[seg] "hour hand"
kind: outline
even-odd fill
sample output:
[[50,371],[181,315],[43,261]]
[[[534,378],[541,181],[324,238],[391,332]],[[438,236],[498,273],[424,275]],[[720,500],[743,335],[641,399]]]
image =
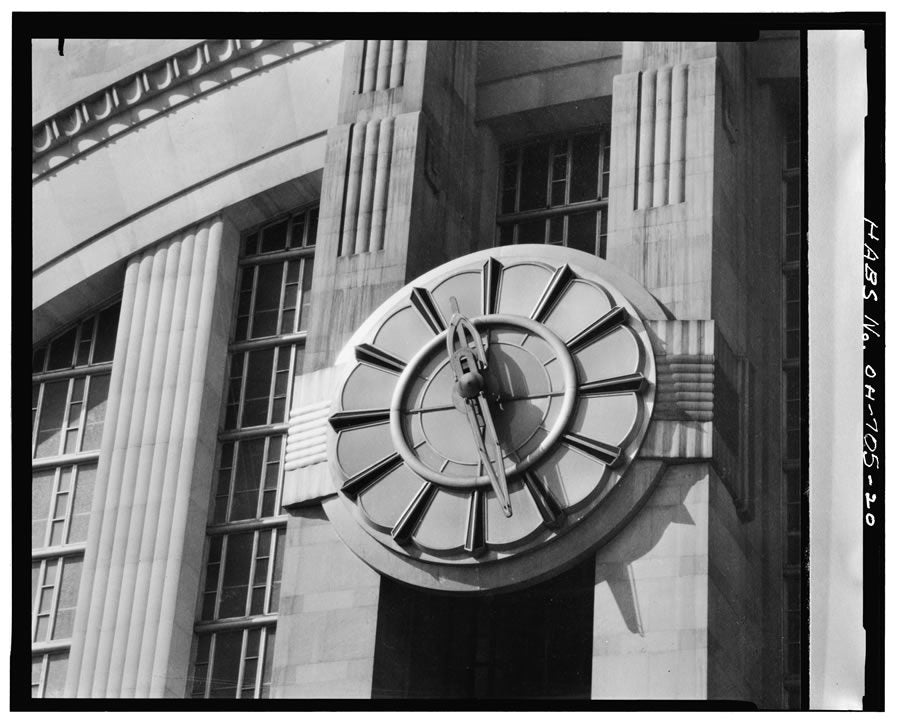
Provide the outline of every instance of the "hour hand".
[[485,435],[489,436],[496,461],[495,474],[490,476],[502,509],[506,517],[510,517],[512,513],[502,451],[491,412],[488,406],[488,402],[483,393],[477,398],[486,430]]
[[[471,401],[466,401],[466,412],[481,462],[485,469],[505,516],[510,517],[512,513],[508,492],[502,453],[499,444],[496,440],[496,434],[490,414],[484,412],[481,403],[486,402],[483,397],[479,397],[479,402]],[[484,437],[486,432],[491,432],[493,436],[492,441],[496,466],[489,455]]]

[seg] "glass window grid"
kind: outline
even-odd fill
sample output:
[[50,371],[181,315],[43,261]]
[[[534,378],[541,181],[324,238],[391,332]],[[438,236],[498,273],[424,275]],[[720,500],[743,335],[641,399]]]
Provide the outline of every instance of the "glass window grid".
[[[202,622],[258,616],[277,613],[285,532],[285,527],[273,527],[244,532],[235,532],[209,537],[207,571],[200,618]],[[239,584],[225,585],[230,565],[246,565],[246,570]],[[223,609],[223,601],[230,602],[235,592],[243,595],[243,612],[232,612]],[[242,551],[237,540],[244,540],[250,538],[250,551],[244,558],[233,555]]]
[[[277,345],[271,348],[259,348],[243,350],[237,348],[231,353],[229,378],[224,425],[225,431],[279,424],[286,422],[288,411],[288,393],[296,364],[301,355],[302,345]],[[264,357],[264,353],[272,353],[272,359],[269,365],[268,393],[264,395],[247,397],[248,377],[251,361]],[[264,422],[249,422],[258,411],[247,417],[249,407],[255,407],[258,402],[263,399],[267,400],[265,407]]]
[[[61,697],[64,690],[69,642],[80,580],[83,551],[81,532],[86,536],[87,522],[79,523],[79,536],[72,536],[75,518],[89,514],[94,484],[80,481],[95,469],[118,325],[120,302],[116,301],[106,305],[33,349],[32,376],[32,457],[40,460],[32,471],[50,482],[45,508],[32,508],[33,538],[33,551],[42,551],[32,562],[32,697]],[[58,441],[38,453],[38,440],[47,389],[53,382],[66,384],[62,418],[57,430]],[[89,408],[91,400],[96,400],[94,413],[97,430],[89,444],[85,445]],[[61,608],[63,594],[70,600]],[[35,509],[46,517],[35,518]],[[45,643],[52,643],[52,648],[41,649]]]
[[63,695],[68,659],[68,652],[56,652],[32,656],[31,698],[45,698],[62,697]]
[[[204,589],[198,600],[193,685],[189,691],[192,697],[216,697],[214,663],[217,639],[231,633],[236,619],[262,629],[242,631],[241,676],[231,697],[267,697],[271,673],[271,649],[274,637],[282,561],[281,555],[286,529],[286,516],[280,510],[282,469],[290,393],[295,370],[299,366],[308,323],[318,208],[308,208],[257,228],[242,239],[226,400],[219,439],[218,479],[210,504]],[[229,547],[238,545],[237,536],[253,533],[243,614],[220,617]],[[281,267],[276,326],[277,334],[255,337],[254,324],[261,266],[280,263]],[[248,375],[252,353],[272,351],[265,418],[248,417]],[[254,442],[263,442],[261,466],[251,468],[253,481],[241,477],[241,451]],[[258,656],[246,655],[249,633],[262,631],[261,647],[266,647],[266,663],[258,663]],[[255,495],[255,517],[235,516],[237,494]],[[243,680],[247,663],[255,662],[252,685]],[[272,231],[284,232],[284,241],[272,242]]]
[[[88,418],[89,400],[95,399],[98,392],[103,394],[103,403],[108,392],[109,372],[98,371],[94,374],[63,378],[48,379],[43,382],[33,384],[33,401],[32,458],[39,458],[68,454],[99,449],[100,435],[94,434],[90,439],[89,444],[85,446],[85,431],[89,425]],[[61,424],[55,424],[51,427],[41,427],[50,409],[45,406],[49,386],[55,386],[63,383],[67,384]],[[49,435],[46,442],[42,441],[41,434],[54,430],[59,431]],[[51,443],[55,434],[58,438],[55,449]],[[92,388],[92,383],[98,386]]]
[[[599,149],[596,198],[570,203],[572,183],[573,146],[580,139],[598,132],[580,132],[550,141],[545,139],[508,149],[504,155],[500,175],[498,226],[496,244],[501,246],[534,240],[529,237],[523,237],[525,228],[536,234],[535,239],[546,244],[570,245],[572,241],[569,229],[569,217],[588,212],[596,212],[596,221],[593,253],[605,258],[607,235],[607,218],[606,209],[609,187],[609,156],[610,148],[608,131],[604,128],[599,133]],[[542,144],[547,144],[546,208],[520,211],[521,203],[522,175],[525,152]],[[537,229],[537,223],[543,221],[543,232]]]
[[[284,435],[280,433],[250,438],[238,439],[221,443],[219,469],[211,523],[215,525],[224,523],[271,517],[276,515],[275,509],[279,507],[282,489],[280,481],[284,450]],[[247,446],[262,445],[259,455],[259,467],[254,466],[247,467],[246,455],[253,457]],[[243,511],[250,503],[236,501],[237,495],[246,495],[253,499],[254,512],[250,515]],[[238,475],[242,472],[253,472],[253,482],[249,483]]]
[[[94,474],[96,470],[96,463],[64,465],[33,470],[33,489],[35,475],[50,479],[46,502],[40,504],[41,498],[32,493],[32,549],[51,548],[86,541],[87,523],[93,491]],[[83,517],[85,522],[73,522]]]
[[[273,221],[268,222],[245,236],[241,244],[241,255],[245,258],[264,256],[270,253],[276,253],[299,248],[313,248],[316,243],[318,216],[319,208],[316,206],[281,217]],[[267,231],[271,232],[283,223],[287,224],[284,241],[270,249],[263,250],[260,243],[267,238]]]
[[[195,645],[196,660],[190,693],[191,698],[214,698],[223,697],[239,699],[266,698],[270,696],[272,657],[276,633],[274,624],[231,630],[201,632],[197,635]],[[223,639],[240,633],[240,650],[236,658],[226,656]],[[216,671],[229,660],[237,660],[237,673],[233,675],[233,681],[222,681]]]
[[[34,644],[70,639],[78,587],[80,581],[82,558],[80,554],[72,556],[52,557],[32,562],[32,580],[34,584],[32,590],[31,640]],[[61,599],[64,593],[72,602],[61,605]]]

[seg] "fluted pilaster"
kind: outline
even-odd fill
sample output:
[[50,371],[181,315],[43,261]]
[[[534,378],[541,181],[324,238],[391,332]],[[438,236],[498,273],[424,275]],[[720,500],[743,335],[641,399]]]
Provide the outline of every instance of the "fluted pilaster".
[[223,221],[217,218],[157,245],[128,263],[103,439],[67,680],[67,695],[83,697],[160,697],[183,685],[188,661],[181,643],[173,655],[173,633],[190,626],[199,576],[200,552],[188,535],[205,526],[205,504],[195,502],[209,484],[211,460],[197,446],[214,442],[226,345],[227,310],[233,286],[236,243],[223,244]]

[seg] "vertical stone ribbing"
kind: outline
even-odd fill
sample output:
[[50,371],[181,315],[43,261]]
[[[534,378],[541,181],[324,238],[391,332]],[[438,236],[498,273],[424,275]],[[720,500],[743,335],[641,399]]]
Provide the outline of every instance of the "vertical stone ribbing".
[[637,188],[637,196],[636,209],[644,209],[650,207],[652,200],[652,179],[654,152],[656,77],[656,71],[644,71],[641,76],[641,93],[639,109],[638,148],[637,176],[636,180]]
[[[100,454],[101,459],[96,477],[84,560],[77,604],[78,610],[74,621],[65,692],[66,698],[82,694],[82,669],[87,676],[85,684],[91,683],[89,663],[84,662],[85,656],[92,659],[96,651],[97,636],[86,632],[88,627],[97,628],[98,615],[90,612],[95,576],[104,574],[104,563],[100,562],[104,549],[100,542],[103,529],[109,521],[106,511],[108,501],[112,501],[120,486],[119,482],[109,486],[110,473],[102,471],[111,457],[113,444],[120,427],[119,412],[123,408],[120,399],[124,392],[128,359],[136,363],[136,358],[129,358],[126,353],[133,330],[131,325],[143,322],[143,316],[124,311],[125,307],[132,310],[138,305],[137,293],[141,264],[137,262],[130,262],[126,270],[114,356],[115,360],[110,381]],[[110,516],[114,509],[111,502]]]
[[356,228],[355,253],[367,252],[369,248],[369,239],[372,217],[372,212],[376,179],[376,169],[379,146],[379,128],[380,120],[371,120],[365,126],[365,137],[363,159],[361,174],[358,215]]
[[375,90],[383,90],[389,88],[389,83],[391,71],[392,54],[391,49],[393,41],[389,40],[381,40],[379,44],[378,55],[377,72],[375,86]]
[[393,40],[392,48],[389,87],[393,88],[402,85],[403,81],[407,40]]
[[120,697],[121,683],[126,651],[131,633],[119,631],[129,626],[133,613],[140,616],[146,597],[135,593],[141,556],[144,525],[148,515],[155,519],[154,508],[150,502],[153,448],[160,433],[159,423],[161,405],[164,393],[159,391],[165,371],[171,324],[174,308],[174,295],[180,251],[180,242],[170,240],[160,245],[154,254],[151,302],[148,306],[148,314],[159,319],[149,339],[152,354],[147,382],[135,400],[135,408],[144,405],[140,452],[132,452],[132,468],[126,468],[126,476],[134,476],[131,512],[124,529],[123,558],[123,572],[115,624],[117,632],[113,639],[105,697]]
[[[191,488],[199,480],[195,461],[197,445],[209,434],[209,423],[200,418],[204,395],[210,392],[207,375],[215,309],[228,289],[219,281],[223,223],[218,217],[185,234],[163,243],[131,260],[128,265],[90,528],[70,659],[67,695],[103,697],[163,696],[170,673],[179,674],[183,684],[188,657],[171,658],[171,635],[176,631],[175,602],[186,593],[195,596],[198,587],[182,588],[186,553],[198,565],[195,548],[185,549],[186,524],[206,520],[189,514]],[[224,354],[224,338],[219,339]]]
[[674,67],[672,73],[671,116],[671,140],[670,147],[668,204],[674,204],[684,202],[685,162],[685,145],[687,106],[687,84],[688,67],[684,63]]
[[387,206],[388,187],[390,177],[394,122],[394,118],[386,118],[381,121],[379,130],[378,149],[371,228],[369,247],[370,251],[377,251],[383,249]]
[[360,187],[364,150],[365,124],[356,123],[351,126],[351,140],[347,171],[346,189],[344,197],[343,224],[341,243],[341,255],[348,256],[353,254],[355,247],[355,240],[360,191]]
[[670,67],[665,67],[657,71],[654,146],[653,189],[653,207],[666,205],[668,197],[669,145],[671,122],[671,88],[672,72]]
[[[189,334],[194,336],[190,364],[185,363],[186,368],[187,407],[182,435],[184,439],[178,465],[172,516],[168,555],[172,568],[171,572],[161,573],[164,579],[159,591],[162,601],[160,617],[157,626],[154,662],[149,674],[151,682],[150,695],[157,698],[164,694],[170,668],[170,650],[175,632],[184,632],[184,628],[176,628],[175,623],[180,577],[178,569],[182,567],[196,453],[202,425],[201,413],[208,349],[215,307],[219,260],[222,247],[222,221],[217,221],[208,231],[208,245],[202,272],[198,272],[199,311],[193,316]],[[198,509],[205,522],[206,506]],[[220,393],[220,386],[211,389]]]
[[375,89],[376,74],[378,59],[378,53],[379,41],[375,40],[367,40],[365,43],[362,74],[362,80],[360,88],[361,92],[366,93]]

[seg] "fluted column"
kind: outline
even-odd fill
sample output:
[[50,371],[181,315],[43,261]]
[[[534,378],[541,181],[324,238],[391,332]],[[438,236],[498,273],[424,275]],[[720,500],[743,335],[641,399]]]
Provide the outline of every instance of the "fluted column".
[[687,85],[688,67],[685,63],[675,66],[672,71],[671,115],[672,123],[669,168],[668,204],[674,204],[684,202],[685,144],[686,121],[687,111]]
[[173,647],[173,635],[191,627],[198,584],[202,545],[193,538],[205,528],[207,496],[212,469],[207,453],[197,453],[198,444],[214,444],[226,347],[227,324],[235,274],[236,242],[223,243],[223,221],[219,217],[159,244],[128,263],[106,418],[67,679],[66,695],[84,697],[159,697],[183,692],[188,659],[182,642]]
[[652,200],[652,184],[654,153],[655,119],[656,71],[646,71],[641,74],[639,115],[637,185],[637,196],[636,209],[649,208]]
[[666,205],[668,197],[669,146],[671,119],[671,84],[672,74],[670,66],[657,70],[654,149],[653,192],[653,207]]

